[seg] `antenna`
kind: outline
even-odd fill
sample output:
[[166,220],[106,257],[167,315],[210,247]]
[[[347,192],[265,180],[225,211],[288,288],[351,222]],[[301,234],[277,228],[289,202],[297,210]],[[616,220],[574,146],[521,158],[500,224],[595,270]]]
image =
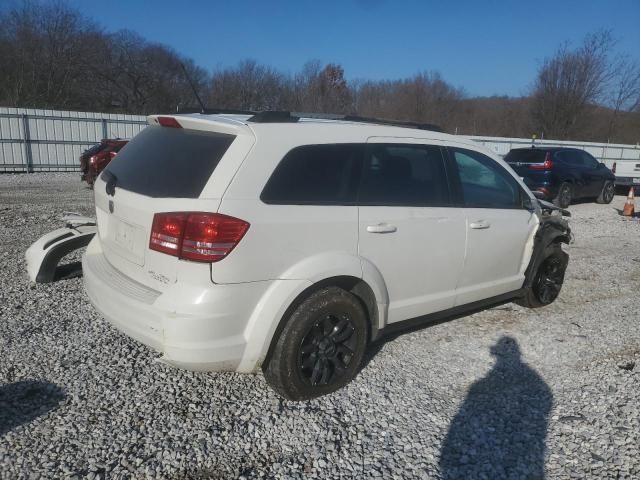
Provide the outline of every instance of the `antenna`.
[[188,74],[184,65],[181,61],[180,63],[181,67],[186,78],[192,90],[197,101],[201,108],[201,112],[200,113],[204,114],[206,110],[206,108],[204,104],[199,96],[195,87],[191,79]]

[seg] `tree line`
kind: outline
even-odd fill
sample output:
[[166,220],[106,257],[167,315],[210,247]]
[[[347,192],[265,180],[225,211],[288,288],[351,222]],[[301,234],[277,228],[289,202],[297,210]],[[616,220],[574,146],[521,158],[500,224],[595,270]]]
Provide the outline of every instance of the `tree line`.
[[176,112],[198,107],[188,77],[208,107],[243,110],[280,110],[357,115],[438,124],[451,133],[494,136],[527,137],[534,135],[545,138],[636,143],[640,141],[640,65],[629,57],[616,55],[616,44],[611,32],[601,31],[588,35],[579,46],[563,45],[540,65],[528,95],[520,97],[471,97],[463,89],[453,86],[435,71],[423,70],[408,78],[382,81],[348,80],[340,64],[311,61],[294,73],[286,73],[252,60],[241,60],[237,65],[209,72],[166,45],[150,42],[131,31],[108,32],[62,1],[41,3],[25,2],[0,12],[0,105],[6,106],[142,114]]

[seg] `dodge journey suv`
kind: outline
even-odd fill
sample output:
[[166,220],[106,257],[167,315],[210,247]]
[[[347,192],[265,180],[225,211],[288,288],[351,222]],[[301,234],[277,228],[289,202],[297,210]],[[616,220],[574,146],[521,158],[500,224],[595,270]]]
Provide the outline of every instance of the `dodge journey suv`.
[[561,247],[571,236],[567,222],[559,215],[544,215],[537,200],[504,162],[478,144],[416,125],[391,125],[354,118],[336,119],[300,118],[285,112],[263,112],[255,115],[205,114],[148,117],[150,125],[128,143],[94,183],[98,232],[83,255],[84,286],[94,306],[121,331],[162,353],[165,362],[191,370],[253,372],[262,369],[269,384],[287,399],[305,399],[329,393],[347,384],[358,372],[367,344],[396,329],[510,301],[534,308],[552,303],[560,292],[568,257]]

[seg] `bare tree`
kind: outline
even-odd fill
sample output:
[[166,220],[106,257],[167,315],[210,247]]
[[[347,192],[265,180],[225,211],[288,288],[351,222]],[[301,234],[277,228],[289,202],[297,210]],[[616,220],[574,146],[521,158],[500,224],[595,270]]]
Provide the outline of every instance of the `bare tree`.
[[614,45],[614,41],[609,30],[587,35],[582,45],[573,50],[565,46],[561,47],[554,56],[543,63],[535,82],[533,90],[533,117],[538,127],[545,136],[563,139],[577,133],[584,119],[583,116],[589,105],[594,104],[602,99],[607,85],[614,73],[611,65],[610,58]]
[[608,141],[612,141],[615,136],[618,125],[619,117],[621,112],[631,112],[637,109],[640,105],[640,64],[627,57],[622,57],[616,63],[609,93],[609,99],[608,103],[611,108],[611,112],[607,136]]
[[80,61],[87,52],[85,37],[96,31],[97,27],[63,2],[55,1],[45,4],[34,2],[24,2],[18,7],[5,11],[0,17],[0,42],[2,53],[0,60],[0,68],[2,72],[0,79],[0,99],[11,105],[32,105],[48,108],[64,107],[71,108],[79,106],[84,76]]
[[286,73],[252,60],[244,60],[234,66],[208,72],[166,45],[150,42],[131,31],[106,32],[62,0],[15,0],[23,2],[12,8],[0,9],[0,105],[147,114],[197,108],[196,99],[182,68],[183,64],[200,95],[208,106],[244,110],[288,110],[302,112],[355,113],[359,115],[439,124],[451,133],[509,136],[528,136],[536,132],[548,137],[636,143],[640,126],[640,65],[622,57],[613,58],[614,41],[608,31],[591,34],[578,47],[563,46],[541,66],[530,97],[516,98],[503,97],[469,98],[462,89],[449,84],[438,72],[422,71],[408,78],[377,81],[348,81],[342,65],[311,60],[295,73]]
[[211,78],[207,98],[209,104],[216,107],[247,110],[271,110],[282,109],[288,103],[290,94],[290,82],[286,76],[269,67],[259,65],[255,60],[243,60],[235,67],[222,70],[214,73]]
[[448,129],[455,124],[455,118],[460,109],[460,103],[464,96],[464,92],[450,85],[436,72],[423,72],[402,80],[373,82],[369,81],[355,84],[353,89],[355,101],[355,107],[359,114],[367,116],[375,116],[393,119],[414,121],[438,124]]

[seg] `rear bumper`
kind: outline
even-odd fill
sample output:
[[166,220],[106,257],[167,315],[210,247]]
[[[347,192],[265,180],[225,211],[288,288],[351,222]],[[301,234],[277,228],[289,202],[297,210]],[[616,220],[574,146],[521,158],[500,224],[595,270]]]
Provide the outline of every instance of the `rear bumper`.
[[640,186],[640,177],[616,177],[615,182],[616,185],[623,186]]
[[271,281],[226,285],[191,285],[187,283],[176,283],[163,292],[153,290],[128,278],[110,265],[103,254],[98,239],[93,239],[82,259],[84,286],[90,301],[103,316],[118,329],[129,336],[163,354],[163,360],[173,365],[195,371],[235,371],[243,357],[247,344],[244,335],[245,328],[256,305],[270,285]]

